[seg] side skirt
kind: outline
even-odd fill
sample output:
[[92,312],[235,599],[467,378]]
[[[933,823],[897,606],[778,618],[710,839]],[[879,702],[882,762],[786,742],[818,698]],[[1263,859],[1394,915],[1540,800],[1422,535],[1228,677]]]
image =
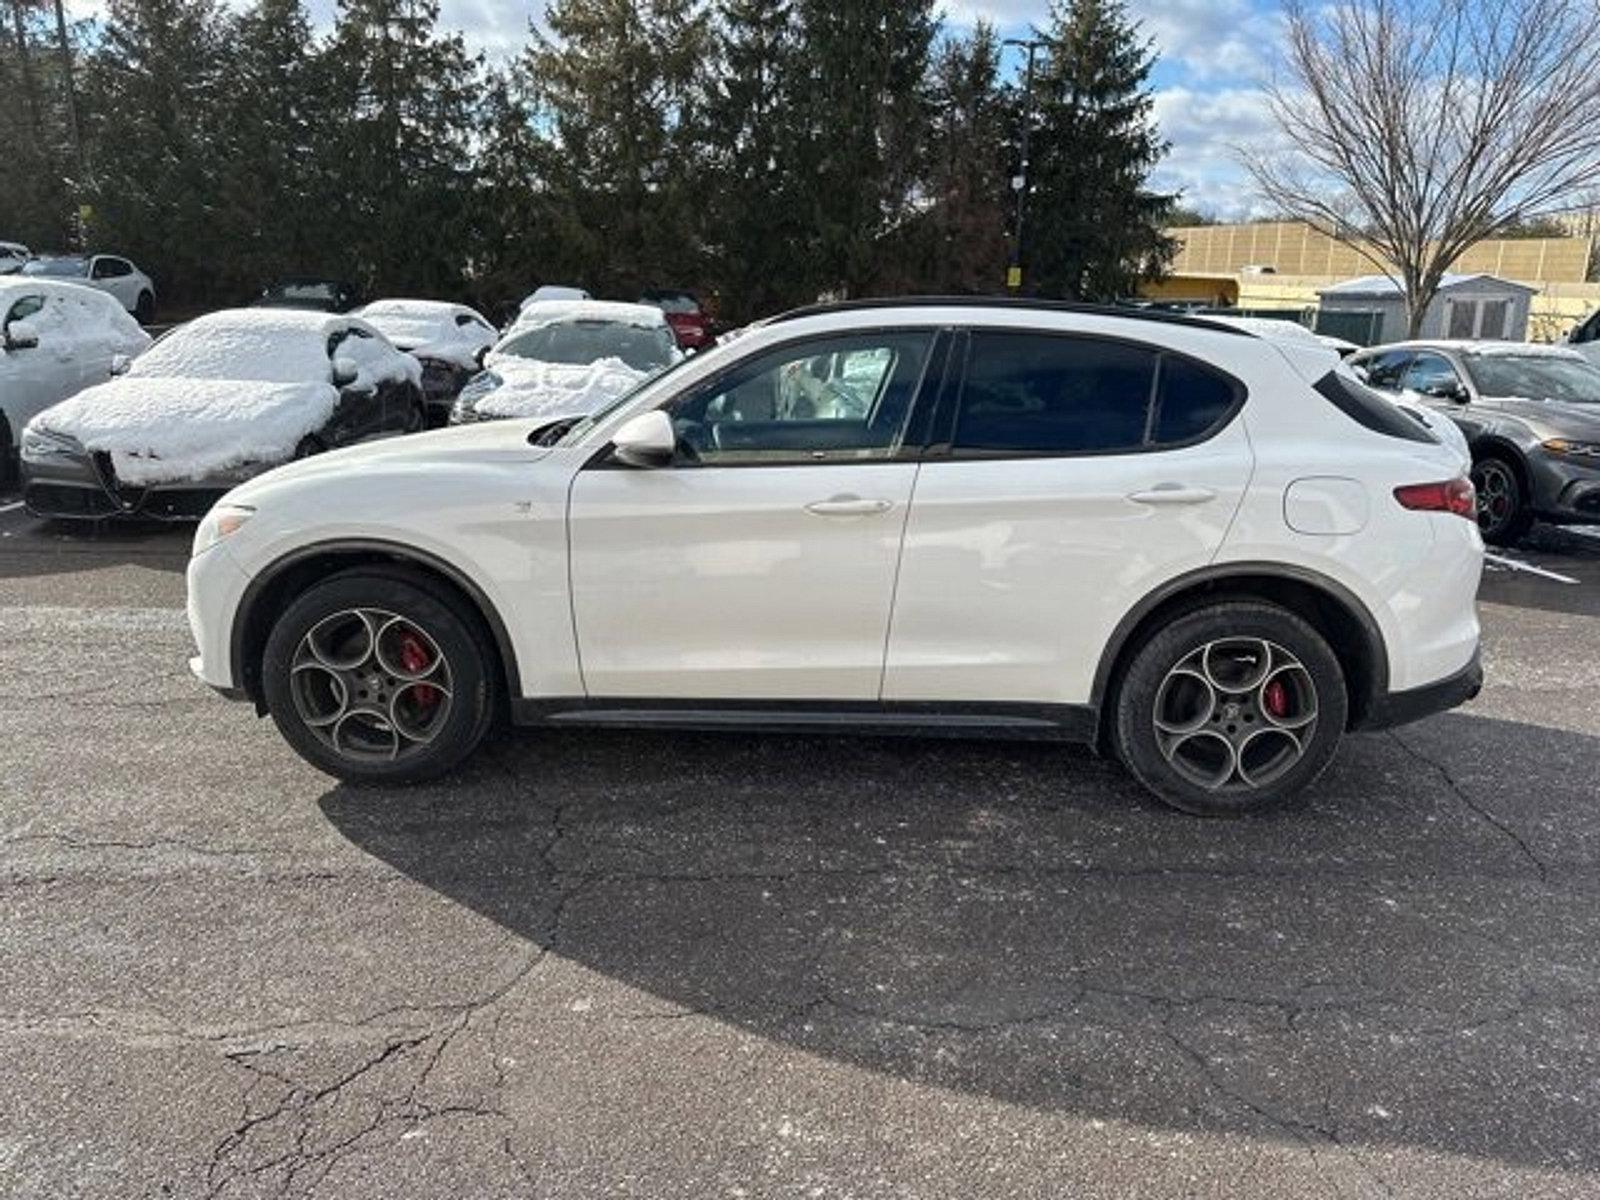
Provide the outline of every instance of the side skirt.
[[930,736],[1094,743],[1098,723],[1096,709],[1087,705],[1012,704],[1004,703],[967,704],[930,702],[724,701],[692,699],[576,698],[513,700],[512,721],[520,726],[612,728]]

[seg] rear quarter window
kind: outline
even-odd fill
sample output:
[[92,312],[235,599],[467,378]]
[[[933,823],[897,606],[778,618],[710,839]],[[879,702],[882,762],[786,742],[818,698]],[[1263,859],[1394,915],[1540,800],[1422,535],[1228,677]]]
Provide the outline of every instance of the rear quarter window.
[[1418,421],[1410,418],[1405,412],[1353,378],[1337,371],[1331,371],[1313,385],[1316,392],[1350,418],[1371,431],[1403,440],[1437,445],[1437,439]]

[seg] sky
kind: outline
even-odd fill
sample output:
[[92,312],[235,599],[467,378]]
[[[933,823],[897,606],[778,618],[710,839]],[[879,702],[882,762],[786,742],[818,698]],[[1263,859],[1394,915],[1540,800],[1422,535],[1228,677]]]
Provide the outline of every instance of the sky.
[[[1237,163],[1236,148],[1270,146],[1278,139],[1260,88],[1273,71],[1273,55],[1282,43],[1278,28],[1279,0],[1128,0],[1130,11],[1160,56],[1153,78],[1156,120],[1171,152],[1152,178],[1153,188],[1182,194],[1185,203],[1222,219],[1258,215],[1263,208]],[[543,14],[544,0],[440,0],[442,28],[463,33],[470,47],[498,60],[513,55],[525,44],[530,21]],[[950,28],[969,27],[980,18],[993,22],[1005,36],[1020,36],[1047,19],[1048,0],[945,0],[944,9]],[[325,29],[331,22],[335,0],[307,0],[314,20]],[[74,16],[93,16],[104,10],[104,0],[67,0]],[[1007,65],[1020,72],[1021,51],[1012,50]]]

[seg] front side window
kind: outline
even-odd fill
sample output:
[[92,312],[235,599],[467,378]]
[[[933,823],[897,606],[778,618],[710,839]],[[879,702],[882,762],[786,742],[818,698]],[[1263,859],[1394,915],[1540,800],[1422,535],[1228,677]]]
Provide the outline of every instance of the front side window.
[[4,327],[8,329],[15,322],[19,322],[35,315],[42,311],[44,307],[43,297],[37,296],[24,296],[16,301],[7,313],[3,323]]
[[1461,389],[1461,383],[1458,375],[1451,363],[1441,355],[1433,353],[1418,353],[1412,361],[1402,378],[1402,389],[1428,396],[1442,397],[1458,393]]
[[1364,372],[1365,383],[1379,390],[1397,392],[1401,389],[1401,380],[1413,357],[1413,352],[1406,350],[1391,350],[1358,360],[1356,365]]
[[1204,365],[1154,347],[1091,338],[1003,332],[977,332],[972,335],[966,375],[958,408],[952,447],[956,453],[1065,455],[1128,452],[1195,441],[1218,429],[1238,405],[1242,394],[1236,382]]
[[900,447],[935,335],[930,331],[876,333],[808,342],[760,354],[674,402],[669,408],[687,457],[706,465],[780,464],[801,462],[881,460],[894,457]]
[[103,279],[124,277],[131,273],[131,265],[122,260],[113,258],[101,258],[94,261],[93,278]]

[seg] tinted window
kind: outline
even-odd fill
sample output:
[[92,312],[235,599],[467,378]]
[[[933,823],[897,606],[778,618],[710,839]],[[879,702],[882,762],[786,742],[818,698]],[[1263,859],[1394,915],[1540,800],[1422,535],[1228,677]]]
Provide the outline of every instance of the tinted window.
[[655,371],[673,362],[676,342],[667,326],[645,327],[604,320],[579,319],[538,325],[519,332],[515,330],[496,346],[496,353],[545,362],[575,365],[583,365],[617,357],[635,371]]
[[1133,449],[1143,446],[1159,356],[1155,351],[1119,343],[1078,338],[981,332],[972,334],[967,374],[961,397],[954,442],[957,451],[1054,453],[1060,454]]
[[892,457],[900,446],[933,339],[932,332],[884,332],[808,342],[759,355],[673,403],[669,409],[685,449],[705,465],[721,465],[866,460]]
[[131,273],[131,265],[123,260],[112,258],[102,258],[95,261],[93,272],[95,278],[117,278],[126,276]]
[[1400,381],[1413,356],[1413,352],[1406,350],[1389,350],[1358,360],[1358,364],[1366,373],[1366,381],[1371,387],[1389,391],[1399,391],[1401,387]]
[[1404,374],[1401,385],[1404,389],[1431,396],[1445,396],[1460,388],[1460,380],[1452,364],[1441,355],[1433,353],[1418,353],[1413,359]]
[[1159,406],[1154,424],[1154,441],[1161,444],[1183,443],[1201,438],[1220,424],[1234,408],[1239,394],[1235,383],[1219,373],[1191,360],[1169,355],[1162,360],[1158,393]]

